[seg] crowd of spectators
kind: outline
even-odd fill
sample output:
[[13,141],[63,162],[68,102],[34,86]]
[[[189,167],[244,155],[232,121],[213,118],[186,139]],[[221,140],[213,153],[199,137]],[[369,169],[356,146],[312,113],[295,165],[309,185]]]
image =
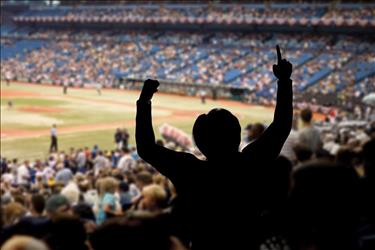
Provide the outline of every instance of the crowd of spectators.
[[244,19],[283,19],[286,17],[292,17],[295,19],[308,19],[329,20],[339,18],[346,20],[371,20],[375,12],[375,8],[371,6],[362,7],[360,4],[356,7],[347,8],[339,6],[334,7],[306,5],[304,6],[263,6],[235,4],[227,5],[192,5],[188,6],[161,6],[163,5],[136,6],[124,8],[113,7],[91,8],[84,8],[80,7],[67,9],[42,9],[30,11],[19,15],[25,17],[55,17],[68,19],[81,18],[97,18],[102,19],[115,17],[139,20],[146,20],[151,17],[158,18],[162,20],[173,19],[199,20],[200,19],[210,20],[235,19],[239,18]]
[[[128,141],[130,135],[124,130],[116,130],[114,137],[114,146],[112,150],[104,150],[97,145],[53,153],[46,159],[29,160],[25,159],[7,159],[4,154],[1,159],[1,220],[0,243],[7,250],[6,245],[19,244],[25,247],[34,244],[45,247],[37,249],[123,249],[147,249],[151,246],[157,249],[189,249],[191,246],[178,225],[174,224],[175,206],[178,196],[172,183],[139,157],[136,148],[130,145],[119,143],[125,134]],[[275,165],[280,173],[274,177],[275,188],[279,183],[278,193],[273,193],[271,204],[264,212],[264,228],[260,228],[260,249],[305,249],[306,245],[320,249],[334,248],[338,246],[342,249],[374,249],[374,210],[371,198],[374,190],[373,169],[375,165],[373,155],[374,150],[375,126],[374,119],[369,118],[371,122],[360,122],[365,114],[361,114],[353,121],[347,121],[348,114],[342,111],[333,119],[322,121],[314,121],[311,110],[307,108],[294,116],[293,129]],[[266,124],[250,123],[244,128],[241,148],[257,139],[265,131]],[[202,158],[202,156],[193,145],[181,148],[177,141],[165,137],[156,142],[171,149],[190,152]],[[224,181],[219,187],[212,187],[220,193],[220,188],[227,188]]]
[[[144,79],[151,77],[183,84],[194,83],[198,86],[210,86],[223,85],[248,89],[247,101],[274,105],[276,93],[275,80],[272,74],[273,48],[278,43],[285,51],[285,57],[290,59],[294,66],[293,82],[296,96],[305,93],[315,97],[303,103],[294,103],[301,111],[294,114],[293,128],[278,159],[272,163],[274,172],[268,176],[270,186],[264,191],[262,217],[256,235],[247,235],[245,226],[243,236],[259,243],[259,249],[348,249],[371,250],[375,248],[375,209],[372,199],[375,189],[375,159],[375,109],[351,104],[353,99],[359,99],[374,90],[375,56],[371,39],[332,35],[322,36],[290,34],[190,33],[168,32],[138,32],[54,30],[34,30],[1,38],[1,50],[19,46],[19,51],[1,60],[1,78],[77,86],[100,84],[111,88],[121,77]],[[50,153],[47,159],[8,159],[6,155],[1,155],[0,170],[0,243],[1,249],[38,249],[42,250],[87,249],[142,249],[179,250],[194,249],[194,245],[176,218],[179,214],[178,194],[172,183],[138,156],[137,148],[130,144],[128,131],[119,129],[114,132],[114,149],[103,149],[98,145]],[[109,9],[92,8],[50,12],[34,11],[26,15],[56,15],[67,18],[116,16],[138,18],[156,17],[221,19],[226,18],[283,18],[287,15],[302,19],[307,11],[311,17],[326,20],[339,17],[350,19],[372,19],[375,8],[362,9],[312,8],[249,8],[239,5],[198,8],[161,8]],[[191,139],[181,131],[165,125],[160,133],[164,137],[156,142],[170,149],[192,153],[200,159],[205,158],[193,145]],[[317,111],[319,106],[315,98],[319,95],[337,94],[339,100],[354,108],[346,110],[327,109],[325,121],[315,121],[312,110]],[[250,122],[243,130],[241,149],[261,136],[267,125]],[[236,187],[228,186],[226,180],[218,180],[218,184],[203,192],[218,192],[222,189],[233,190],[233,196],[238,197]],[[239,201],[224,196],[217,204],[251,201],[251,197],[243,197]],[[44,41],[42,46],[28,50],[21,46],[33,40]],[[227,177],[235,179],[235,172]],[[249,184],[254,177],[248,176]],[[194,93],[199,89],[189,88]]]
[[268,105],[274,99],[276,92],[271,64],[266,64],[274,55],[270,53],[276,44],[280,44],[295,66],[295,92],[297,96],[303,92],[313,93],[318,92],[323,95],[334,94],[338,92],[347,92],[354,87],[357,93],[350,98],[358,99],[364,96],[371,84],[362,83],[374,74],[374,53],[370,38],[361,39],[349,36],[327,36],[265,33],[257,34],[225,33],[212,33],[204,34],[196,32],[145,32],[87,31],[77,32],[73,30],[35,30],[22,38],[2,37],[2,46],[4,50],[23,42],[38,40],[45,42],[42,48],[25,51],[21,50],[9,57],[1,60],[1,76],[12,75],[14,79],[19,79],[32,82],[44,82],[56,84],[66,84],[80,86],[91,85],[99,83],[103,86],[110,87],[116,85],[121,78],[145,79],[151,77],[183,84],[188,83],[209,86],[222,85],[245,88],[250,93],[248,99]]

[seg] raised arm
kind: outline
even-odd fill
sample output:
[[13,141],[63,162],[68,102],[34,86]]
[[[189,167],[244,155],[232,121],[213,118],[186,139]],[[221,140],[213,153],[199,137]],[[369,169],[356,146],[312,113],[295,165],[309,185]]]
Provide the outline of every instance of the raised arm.
[[293,111],[293,107],[292,103],[293,99],[292,82],[290,78],[292,71],[292,64],[288,61],[282,58],[278,44],[276,48],[277,52],[277,64],[273,65],[273,69],[274,75],[278,78],[277,99],[273,121],[263,134],[255,141],[243,149],[242,152],[251,158],[254,155],[263,156],[271,160],[278,157],[285,141],[289,135],[292,125]]
[[136,137],[137,151],[140,157],[157,169],[161,173],[169,178],[173,181],[184,172],[184,167],[192,160],[196,159],[193,155],[186,153],[173,151],[156,144],[152,124],[151,103],[152,95],[156,92],[159,85],[158,81],[149,79],[145,81],[139,100],[137,102],[136,127]]

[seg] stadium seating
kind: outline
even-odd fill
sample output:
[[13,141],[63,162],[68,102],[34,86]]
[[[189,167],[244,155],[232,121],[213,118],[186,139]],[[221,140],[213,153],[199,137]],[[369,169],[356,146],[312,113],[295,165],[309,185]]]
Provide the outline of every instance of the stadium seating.
[[[28,25],[15,26],[10,20],[1,24],[3,37],[2,42],[1,75],[15,67],[19,68],[16,78],[60,84],[67,82],[74,85],[92,84],[98,81],[107,86],[111,86],[121,78],[144,79],[150,77],[181,83],[192,83],[202,85],[222,85],[243,88],[253,92],[253,98],[261,97],[271,101],[276,95],[275,79],[272,72],[272,64],[275,58],[273,49],[278,43],[294,66],[294,76],[296,94],[307,92],[312,93],[318,91],[324,94],[332,94],[371,79],[375,72],[374,52],[371,38],[359,39],[351,35],[333,34],[322,36],[310,33],[279,33],[259,32],[255,33],[225,32],[176,32],[168,30],[147,32],[141,31],[130,31],[87,29],[74,30],[70,27],[55,29],[36,28]],[[113,6],[43,7],[33,8],[18,15],[18,17],[70,18],[79,17],[96,17],[101,18],[119,15],[123,17],[146,18],[152,14],[153,17],[218,18],[234,18],[240,13],[243,18],[255,18],[276,19],[291,15],[296,19],[305,19],[304,13],[309,13],[308,19],[329,20],[338,16],[347,19],[363,18],[372,21],[373,7],[362,8],[358,5],[339,5],[334,8],[329,8],[325,5],[312,6],[307,4],[298,5],[293,8],[287,4],[274,4],[267,6],[254,4],[246,5],[170,5],[160,6],[155,5],[145,6],[130,5],[114,8]],[[359,91],[368,89],[364,86],[355,88]],[[38,58],[43,58],[42,64]]]

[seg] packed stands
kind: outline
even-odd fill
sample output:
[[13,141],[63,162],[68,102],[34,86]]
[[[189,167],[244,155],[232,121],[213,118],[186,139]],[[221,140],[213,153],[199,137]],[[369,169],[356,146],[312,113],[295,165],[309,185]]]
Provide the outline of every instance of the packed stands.
[[[291,4],[232,4],[214,5],[200,4],[170,5],[84,6],[32,7],[13,16],[7,15],[11,20],[1,22],[1,79],[53,85],[92,86],[99,84],[107,87],[142,88],[130,83],[154,77],[162,82],[160,90],[195,95],[202,89],[218,90],[219,97],[235,98],[232,90],[241,91],[242,101],[274,106],[277,89],[276,80],[272,68],[276,60],[275,46],[280,45],[283,54],[293,65],[294,106],[299,110],[294,115],[293,128],[281,152],[281,156],[274,161],[258,162],[263,168],[272,165],[269,172],[260,174],[268,188],[253,186],[264,206],[259,216],[260,220],[257,235],[250,235],[244,230],[245,240],[257,241],[261,250],[274,249],[349,249],[374,250],[374,180],[374,151],[375,125],[374,109],[360,105],[360,100],[367,94],[375,91],[375,51],[373,34],[364,33],[360,36],[339,28],[343,26],[358,29],[374,27],[375,7],[370,4],[365,8],[360,4]],[[35,249],[63,250],[68,249],[93,250],[125,248],[132,250],[146,249],[181,250],[194,249],[194,244],[178,219],[181,206],[176,189],[172,182],[139,157],[137,147],[129,144],[129,134],[125,128],[115,130],[113,149],[104,149],[97,145],[49,153],[47,158],[30,161],[22,158],[10,159],[5,155],[0,156],[0,247],[14,246],[12,241],[26,242]],[[242,197],[235,199],[238,189],[252,184],[259,173],[244,175],[241,169],[234,173],[229,155],[227,168],[218,170],[227,175],[208,190],[199,190],[219,206],[225,207],[252,201],[253,197]],[[190,153],[201,159],[206,159],[193,145],[190,137],[179,130],[164,128],[156,144],[172,150]],[[242,131],[240,149],[262,136],[267,124],[250,122]],[[171,24],[181,29],[172,30],[165,26],[143,29],[118,27],[128,23]],[[221,29],[186,30],[178,25],[186,24],[197,25],[218,24]],[[315,122],[311,111],[324,113],[325,121]],[[212,194],[221,195],[224,189],[233,194],[218,200],[211,199]],[[228,185],[229,181],[236,181],[240,174],[245,181],[237,186]],[[252,31],[235,29],[244,24],[253,27]],[[231,214],[223,214],[216,220],[231,219]],[[320,26],[329,27],[321,34]],[[34,238],[23,238],[16,235],[28,235]],[[89,22],[95,26],[81,26]]]

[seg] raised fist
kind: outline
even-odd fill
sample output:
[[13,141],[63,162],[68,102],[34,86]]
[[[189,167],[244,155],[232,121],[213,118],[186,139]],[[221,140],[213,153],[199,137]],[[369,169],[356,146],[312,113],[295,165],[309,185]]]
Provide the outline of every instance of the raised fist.
[[277,52],[277,60],[278,60],[277,64],[274,64],[273,67],[273,71],[275,76],[280,80],[285,80],[290,79],[290,77],[292,73],[292,69],[293,67],[291,63],[285,59],[282,59],[279,46],[277,44],[276,48]]
[[154,93],[157,92],[157,89],[159,85],[159,83],[157,80],[147,79],[144,83],[140,97],[140,99],[149,101],[150,100],[151,100]]

